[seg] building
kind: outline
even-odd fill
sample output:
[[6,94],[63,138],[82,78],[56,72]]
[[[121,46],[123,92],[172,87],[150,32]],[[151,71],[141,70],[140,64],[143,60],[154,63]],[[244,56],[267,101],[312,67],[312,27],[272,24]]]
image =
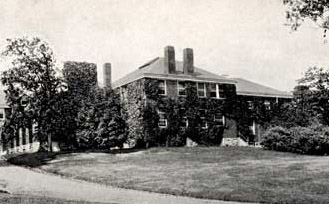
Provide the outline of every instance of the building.
[[[194,87],[201,104],[206,103],[206,99],[220,106],[227,101],[239,100],[238,107],[232,107],[224,106],[213,113],[205,107],[198,114],[202,115],[204,111],[214,116],[211,118],[223,127],[222,135],[218,136],[223,138],[222,145],[245,145],[259,141],[259,137],[262,131],[261,123],[256,118],[252,117],[252,111],[257,104],[262,104],[264,111],[271,111],[278,104],[292,100],[292,94],[276,90],[244,79],[223,77],[194,66],[194,61],[193,50],[189,48],[184,49],[183,54],[183,61],[176,61],[174,47],[168,45],[164,50],[164,57],[158,57],[141,66],[136,70],[113,83],[113,88],[119,91],[121,96],[122,101],[127,111],[127,121],[131,138],[141,139],[142,135],[146,133],[145,127],[145,120],[142,111],[148,104],[152,104],[156,106],[159,118],[158,126],[160,131],[167,128],[169,122],[166,112],[161,110],[161,105],[154,103],[160,98],[164,100],[170,98],[180,103],[187,97],[186,88],[188,83]],[[159,91],[157,99],[149,95],[148,86],[152,82],[158,86]],[[241,129],[243,123],[245,123],[251,134],[247,138]],[[206,129],[212,121],[208,120],[203,120],[201,115],[201,128]],[[232,112],[237,111],[243,112],[240,117],[244,122],[240,122]],[[182,113],[183,126],[188,126],[189,122],[186,117],[186,113]],[[190,141],[188,137],[187,143]]]
[[[291,101],[292,94],[276,90],[244,79],[223,77],[194,66],[194,59],[193,50],[189,48],[183,50],[183,61],[177,61],[175,57],[175,50],[171,45],[164,48],[164,57],[158,57],[146,63],[112,84],[111,79],[111,63],[105,63],[103,67],[104,77],[104,86],[108,87],[112,86],[120,95],[126,118],[128,129],[129,146],[137,146],[141,140],[148,145],[163,145],[174,146],[185,145],[192,146],[205,141],[210,144],[233,145],[240,145],[257,144],[264,129],[264,121],[271,119],[271,114],[281,104]],[[15,134],[14,140],[7,143],[0,143],[0,154],[27,152],[33,152],[38,150],[40,144],[33,139],[35,127],[21,128]],[[4,125],[6,117],[10,115],[10,108],[6,103],[4,91],[0,91],[0,128]],[[88,65],[88,63],[80,63],[70,62],[75,68],[80,69],[82,65]],[[92,64],[93,69],[96,73],[96,65]]]

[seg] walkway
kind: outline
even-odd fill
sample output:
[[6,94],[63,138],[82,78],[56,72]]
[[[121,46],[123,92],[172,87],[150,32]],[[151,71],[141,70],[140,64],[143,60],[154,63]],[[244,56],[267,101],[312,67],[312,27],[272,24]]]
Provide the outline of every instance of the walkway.
[[193,198],[152,193],[141,191],[116,188],[72,179],[62,178],[58,176],[34,171],[25,168],[9,165],[1,161],[0,162],[0,189],[3,188],[15,194],[25,194],[50,197],[59,198],[70,200],[79,200],[91,202],[101,202],[105,203],[108,202],[121,204],[125,203],[142,204],[200,204],[237,204],[237,202],[231,202],[211,200]]

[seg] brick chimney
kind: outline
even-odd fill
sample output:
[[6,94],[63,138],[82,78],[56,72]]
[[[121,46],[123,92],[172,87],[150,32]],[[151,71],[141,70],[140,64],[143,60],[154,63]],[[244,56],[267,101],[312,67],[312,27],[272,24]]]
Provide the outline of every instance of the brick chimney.
[[164,50],[164,55],[165,59],[164,60],[165,66],[167,69],[168,73],[174,73],[176,72],[175,59],[175,51],[173,46],[166,46]]
[[103,79],[104,87],[109,87],[107,88],[111,87],[111,63],[105,63],[103,66]]
[[193,74],[194,72],[194,62],[193,49],[189,48],[185,48],[183,51],[183,73],[186,74]]

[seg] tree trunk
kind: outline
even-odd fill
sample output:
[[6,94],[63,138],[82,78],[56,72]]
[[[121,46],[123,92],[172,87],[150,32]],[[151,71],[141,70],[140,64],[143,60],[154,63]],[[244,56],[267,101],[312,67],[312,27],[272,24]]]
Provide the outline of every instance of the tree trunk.
[[53,152],[52,138],[50,133],[48,133],[48,150],[49,152]]

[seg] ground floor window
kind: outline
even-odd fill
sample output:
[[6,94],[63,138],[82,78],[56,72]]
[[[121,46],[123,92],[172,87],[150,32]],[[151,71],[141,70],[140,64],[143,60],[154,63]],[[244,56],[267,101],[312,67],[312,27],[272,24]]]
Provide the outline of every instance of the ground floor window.
[[161,128],[166,128],[167,126],[167,121],[168,123],[166,116],[164,112],[158,112],[159,118],[158,126]]
[[220,113],[216,113],[214,117],[214,121],[218,123],[219,124],[224,126],[225,124],[225,116],[224,115]]
[[181,128],[187,128],[188,126],[188,120],[186,116],[184,116],[183,118],[182,116],[181,125],[180,123]]

